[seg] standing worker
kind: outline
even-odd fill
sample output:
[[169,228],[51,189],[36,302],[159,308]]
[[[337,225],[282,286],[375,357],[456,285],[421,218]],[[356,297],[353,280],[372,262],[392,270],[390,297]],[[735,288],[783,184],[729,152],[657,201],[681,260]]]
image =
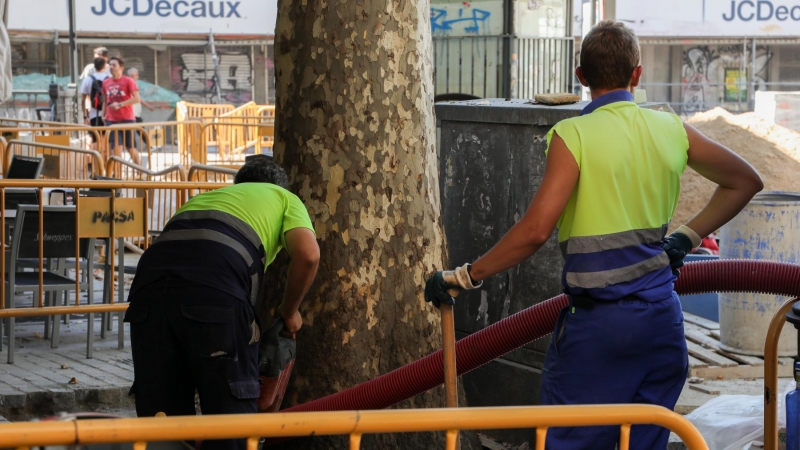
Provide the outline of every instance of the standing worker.
[[[115,56],[110,58],[109,63],[111,75],[103,81],[103,92],[105,99],[105,122],[108,127],[117,124],[134,124],[135,120],[133,105],[139,104],[141,100],[136,82],[124,75],[124,59]],[[110,148],[118,157],[122,154],[118,150],[118,146],[124,144],[134,164],[141,165],[141,159],[138,151],[134,148],[133,135],[131,130],[109,132]]]
[[[638,40],[633,31],[620,23],[605,20],[593,28],[582,41],[577,77],[591,91],[592,101],[579,116],[559,122],[549,133],[545,175],[526,213],[491,250],[472,264],[437,273],[426,282],[425,299],[436,304],[454,302],[447,289],[478,289],[484,279],[514,267],[534,254],[559,226],[558,242],[566,259],[562,277],[563,290],[570,296],[570,305],[561,312],[543,365],[541,398],[543,405],[642,403],[660,405],[673,410],[686,379],[688,364],[681,307],[673,288],[685,255],[705,237],[734,217],[764,185],[756,171],[735,153],[701,134],[674,114],[639,108],[632,98],[642,72]],[[706,206],[692,220],[664,238],[678,202],[681,176],[687,165],[719,186]],[[619,427],[551,428],[547,434],[547,449],[615,449],[619,439]],[[631,449],[665,449],[670,431],[657,426],[633,426],[631,433]]]
[[[135,381],[132,388],[138,417],[151,417],[162,411],[168,416],[195,415],[195,390],[199,395],[201,411],[205,414],[256,413],[259,393],[258,350],[261,328],[253,307],[265,269],[282,248],[286,248],[291,259],[285,293],[278,311],[288,333],[296,333],[303,324],[298,308],[315,276],[319,260],[319,249],[308,213],[299,198],[285,189],[287,178],[285,172],[265,157],[247,162],[237,173],[234,185],[197,195],[178,210],[160,235],[141,257],[131,289],[125,321],[130,322]],[[203,449],[245,449],[246,439],[203,441]]]

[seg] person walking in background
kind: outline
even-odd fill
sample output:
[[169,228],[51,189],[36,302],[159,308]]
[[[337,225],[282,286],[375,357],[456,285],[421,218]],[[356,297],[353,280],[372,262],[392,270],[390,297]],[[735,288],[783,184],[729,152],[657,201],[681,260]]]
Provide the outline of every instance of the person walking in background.
[[[142,123],[142,106],[148,108],[151,112],[155,110],[153,106],[144,100],[140,97],[140,103],[133,105],[134,116],[137,123]],[[128,68],[127,75],[136,82],[138,88],[139,76],[139,70],[136,68]]]
[[[104,124],[101,111],[104,104],[103,91],[103,83],[108,76],[106,72],[107,66],[106,60],[101,57],[96,57],[93,64],[94,73],[85,78],[81,84],[79,92],[82,97],[82,102],[84,106],[84,118],[85,124],[94,127],[102,127]],[[93,133],[89,133],[91,141],[91,150],[97,150],[97,136]]]
[[108,70],[109,52],[106,47],[98,47],[93,50],[93,57],[96,61],[97,58],[103,58],[107,64],[103,70],[99,71],[96,68],[94,62],[87,65],[84,69],[80,77],[81,81],[87,78],[96,72],[103,72],[108,76]]
[[[124,59],[114,56],[109,61],[111,76],[103,82],[103,93],[105,97],[105,105],[104,109],[106,125],[110,126],[118,124],[131,124],[136,122],[133,109],[133,105],[140,103],[140,96],[136,82],[123,74],[124,70]],[[141,165],[141,159],[139,153],[134,147],[133,131],[109,131],[110,147],[114,154],[120,157],[121,153],[116,147],[124,144],[134,164]]]

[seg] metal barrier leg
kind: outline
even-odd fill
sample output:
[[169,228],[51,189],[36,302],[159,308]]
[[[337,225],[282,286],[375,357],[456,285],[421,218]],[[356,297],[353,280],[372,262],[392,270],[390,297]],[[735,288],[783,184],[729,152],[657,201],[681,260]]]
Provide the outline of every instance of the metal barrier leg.
[[[61,324],[60,315],[53,315],[52,318],[52,329],[51,344],[51,348],[58,348],[60,339],[60,326]],[[51,295],[53,306],[59,306],[62,291],[58,291],[56,292],[52,292],[52,295]]]
[[765,449],[777,449],[778,441],[778,429],[777,425],[778,415],[778,369],[778,343],[780,335],[786,320],[786,314],[790,312],[794,304],[799,300],[795,298],[788,301],[782,305],[773,317],[768,328],[764,352],[764,423],[764,439]]
[[[8,332],[8,351],[7,364],[14,364],[15,331],[15,317],[10,317],[7,322]],[[9,295],[6,297],[9,303],[9,307],[13,309],[15,306],[15,299],[12,290],[9,285],[8,291]]]
[[[119,238],[117,247],[118,251],[118,266],[117,264],[118,272],[118,291],[119,295],[117,301],[118,303],[122,303],[125,301],[124,296],[124,286],[125,288],[124,279],[124,251],[125,247],[124,238]],[[112,323],[110,319],[113,315],[113,313],[108,313],[109,317],[108,324],[108,330],[112,330]]]
[[94,327],[94,313],[88,313],[87,330],[87,349],[86,358],[90,360],[93,356]]
[[[51,337],[51,328],[52,316],[45,316],[44,329],[44,339],[47,339]],[[52,300],[51,292],[46,291],[44,295],[44,303],[45,307],[54,306],[51,304]]]

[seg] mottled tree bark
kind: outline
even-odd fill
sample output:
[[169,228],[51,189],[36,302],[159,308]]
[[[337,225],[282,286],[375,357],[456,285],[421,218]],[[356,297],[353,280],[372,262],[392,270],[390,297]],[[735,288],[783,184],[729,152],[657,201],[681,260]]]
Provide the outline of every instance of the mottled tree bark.
[[[317,279],[301,308],[305,324],[298,337],[298,360],[284,405],[301,403],[345,389],[411,362],[441,347],[440,314],[423,301],[424,278],[443,267],[445,245],[440,213],[433,104],[431,28],[429,0],[280,0],[276,34],[277,114],[275,158],[288,171],[292,186],[310,211],[323,254]],[[367,438],[362,448],[442,448],[443,433],[384,436]],[[405,407],[443,407],[443,390],[436,389],[401,405]],[[287,448],[347,448],[340,438],[317,439],[287,444]],[[278,283],[271,282],[272,299]]]

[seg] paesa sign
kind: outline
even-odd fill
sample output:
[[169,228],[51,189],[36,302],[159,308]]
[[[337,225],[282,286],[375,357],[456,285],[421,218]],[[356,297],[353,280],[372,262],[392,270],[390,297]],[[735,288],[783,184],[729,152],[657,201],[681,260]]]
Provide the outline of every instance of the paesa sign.
[[747,22],[751,21],[766,22],[774,20],[782,22],[790,20],[796,22],[800,22],[800,3],[794,4],[784,4],[767,0],[762,0],[754,1],[748,0],[738,1],[734,0],[730,2],[730,10],[722,15],[722,19],[729,22],[734,21],[740,21]]
[[[103,33],[184,34],[201,34],[207,36],[212,30],[215,34],[269,36],[274,35],[277,12],[277,0],[74,0],[77,32]],[[63,0],[9,0],[9,30],[68,31],[68,19],[67,2]],[[35,8],[30,7],[32,3],[36,4]]]
[[197,0],[193,1],[177,0],[132,0],[132,6],[130,0],[94,0],[99,1],[99,5],[91,6],[91,12],[97,16],[104,16],[109,13],[119,16],[137,16],[144,17],[155,15],[166,18],[172,16],[180,18],[235,18],[242,19],[239,9],[242,1],[205,1]]

